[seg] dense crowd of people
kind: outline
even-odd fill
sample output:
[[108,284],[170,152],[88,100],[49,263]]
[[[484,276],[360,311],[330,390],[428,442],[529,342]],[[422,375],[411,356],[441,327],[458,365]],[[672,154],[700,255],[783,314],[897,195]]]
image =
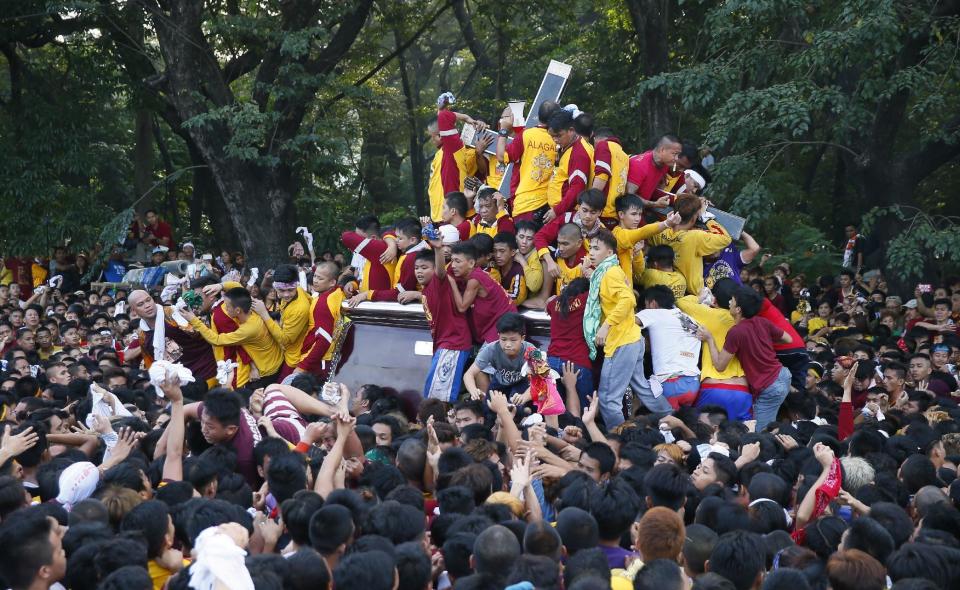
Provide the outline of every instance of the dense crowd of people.
[[[852,226],[835,276],[807,277],[769,259],[748,232],[731,233],[709,213],[710,153],[668,134],[643,154],[629,156],[614,134],[571,105],[541,104],[536,125],[525,129],[506,108],[494,129],[454,109],[455,97],[445,92],[430,130],[437,150],[429,178],[430,215],[382,227],[374,215],[361,216],[341,237],[345,253],[314,253],[312,234],[300,227],[288,263],[261,271],[246,264],[241,253],[202,254],[150,211],[95,272],[84,257],[57,247],[51,259],[6,258],[0,278],[0,585],[21,589],[428,589],[919,590],[960,588],[960,385],[960,278],[918,285],[908,300],[889,290],[880,270],[866,268],[863,240]],[[339,354],[350,310],[369,301],[422,306],[433,339],[433,354],[418,407],[405,406],[389,374],[370,374],[359,388],[336,382]],[[161,273],[147,285],[122,284],[131,262],[149,257],[154,267],[173,259],[187,262],[187,274]],[[530,341],[526,310],[544,311],[551,327],[545,349]],[[464,145],[457,122],[475,127],[476,144]]]

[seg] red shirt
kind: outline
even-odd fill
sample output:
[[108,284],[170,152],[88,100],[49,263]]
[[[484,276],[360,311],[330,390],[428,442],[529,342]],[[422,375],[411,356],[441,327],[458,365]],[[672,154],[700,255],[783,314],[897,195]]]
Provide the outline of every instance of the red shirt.
[[497,341],[499,337],[496,328],[496,324],[500,317],[509,312],[517,312],[517,308],[512,302],[500,284],[491,278],[489,274],[475,267],[467,279],[476,279],[487,293],[486,297],[477,296],[471,308],[468,316],[474,337],[478,343],[485,343]]
[[550,330],[551,340],[547,351],[549,356],[557,357],[565,361],[571,361],[579,366],[591,367],[592,363],[589,356],[589,350],[583,334],[583,317],[588,293],[582,293],[568,301],[568,311],[565,317],[559,312],[559,299],[555,299],[546,306],[546,312],[551,317]]
[[593,174],[593,155],[588,152],[586,141],[580,138],[569,147],[570,157],[567,163],[567,170],[568,176],[561,189],[563,199],[552,209],[558,217],[567,212],[572,212],[576,206],[577,199],[581,192],[587,189]]
[[755,396],[771,385],[777,378],[782,367],[776,356],[773,346],[774,342],[781,338],[785,332],[764,318],[756,316],[743,319],[728,331],[723,349],[728,352],[736,355],[739,360],[752,391]]
[[472,349],[472,341],[469,325],[466,316],[458,312],[455,305],[450,283],[447,277],[435,274],[433,278],[423,287],[422,295],[424,311],[430,327],[434,343],[434,350],[441,349],[464,351]]
[[800,349],[805,350],[804,341],[797,332],[793,326],[775,306],[766,297],[764,299],[761,310],[757,316],[766,319],[791,337],[794,340],[789,344],[785,344],[774,341],[774,349],[779,352]]
[[629,183],[633,183],[637,185],[636,194],[646,200],[655,200],[654,195],[661,181],[668,171],[668,166],[656,166],[653,159],[653,152],[649,151],[642,154],[631,156],[629,164],[628,175],[627,179]]
[[173,250],[174,246],[172,227],[167,223],[158,219],[157,226],[152,226],[146,225],[137,228],[137,234],[145,236],[149,233],[153,236],[145,239],[151,244],[155,246],[160,245],[163,238],[167,238],[168,242],[165,245]]
[[392,278],[389,271],[380,261],[380,256],[387,250],[387,243],[379,238],[366,238],[358,233],[350,231],[342,232],[341,240],[344,245],[353,252],[363,256],[366,260],[363,276],[357,277],[360,282],[361,290],[389,290],[392,286]]

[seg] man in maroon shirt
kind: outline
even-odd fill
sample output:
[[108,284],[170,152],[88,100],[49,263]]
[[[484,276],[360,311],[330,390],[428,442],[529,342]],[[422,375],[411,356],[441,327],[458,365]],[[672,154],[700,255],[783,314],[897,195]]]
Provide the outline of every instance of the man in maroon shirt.
[[141,226],[138,222],[138,227],[140,234],[140,240],[151,247],[162,246],[169,248],[173,248],[173,232],[170,225],[160,219],[156,211],[151,209],[146,211],[145,216],[146,224]]
[[417,281],[422,287],[422,303],[433,337],[433,356],[423,393],[424,397],[438,399],[447,402],[455,402],[461,387],[463,373],[472,348],[471,332],[466,316],[457,310],[452,291],[452,287],[446,275],[442,239],[429,240],[432,249],[417,252],[414,268]]
[[653,150],[636,155],[630,157],[627,179],[627,194],[636,194],[644,199],[646,207],[653,208],[667,207],[670,202],[670,196],[663,194],[658,190],[663,179],[672,165],[674,166],[682,149],[682,143],[675,135],[664,135]]
[[754,396],[754,416],[756,420],[755,432],[760,432],[768,424],[776,420],[778,409],[789,392],[791,373],[778,361],[774,347],[775,343],[791,344],[794,340],[791,336],[764,318],[758,316],[762,308],[762,297],[749,287],[737,286],[729,300],[729,310],[735,324],[728,332],[722,350],[718,350],[712,335],[701,326],[697,337],[708,344],[714,365],[717,370],[723,371],[734,356],[739,360]]

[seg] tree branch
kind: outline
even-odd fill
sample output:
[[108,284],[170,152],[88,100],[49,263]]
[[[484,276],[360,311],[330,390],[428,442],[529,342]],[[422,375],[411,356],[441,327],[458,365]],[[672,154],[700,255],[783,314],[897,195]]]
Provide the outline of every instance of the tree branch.
[[466,8],[465,0],[453,0],[452,5],[454,14],[458,22],[465,42],[470,51],[481,70],[487,73],[493,77],[496,67],[493,61],[487,54],[486,50],[477,38],[472,26],[471,17]]
[[[434,14],[417,29],[410,39],[396,47],[392,52],[385,57],[368,72],[352,84],[355,88],[361,86],[375,75],[394,59],[419,39],[451,5],[451,0],[447,0]],[[346,96],[342,91],[328,101],[325,106],[329,107]]]

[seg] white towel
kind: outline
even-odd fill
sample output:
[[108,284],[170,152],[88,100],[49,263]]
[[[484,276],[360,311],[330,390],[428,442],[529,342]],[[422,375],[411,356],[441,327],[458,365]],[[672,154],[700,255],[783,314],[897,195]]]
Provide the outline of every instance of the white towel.
[[182,365],[169,362],[169,361],[162,360],[153,362],[148,371],[150,378],[150,383],[154,386],[159,397],[163,397],[163,393],[160,386],[166,379],[175,377],[179,379],[179,384],[183,386],[195,381],[194,377],[189,369]]
[[244,561],[246,551],[237,546],[229,536],[214,526],[204,530],[197,538],[195,545],[196,559],[190,571],[189,589],[198,590],[213,590],[219,582],[223,586],[232,590],[254,590],[254,584]]

